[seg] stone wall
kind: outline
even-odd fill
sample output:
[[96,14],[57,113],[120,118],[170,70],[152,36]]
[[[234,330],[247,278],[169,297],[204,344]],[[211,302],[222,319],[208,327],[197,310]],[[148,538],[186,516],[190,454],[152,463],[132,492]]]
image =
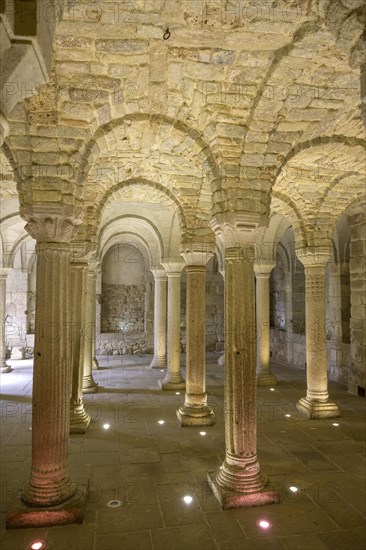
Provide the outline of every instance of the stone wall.
[[101,331],[104,333],[121,331],[128,335],[144,333],[144,327],[145,317],[144,313],[145,309],[145,285],[130,285],[108,284],[103,284],[102,288],[101,303]]
[[366,213],[349,216],[349,223],[351,227],[350,262],[351,307],[350,335],[351,363],[350,374],[348,384],[348,388],[351,393],[364,395],[366,384],[366,268],[365,264],[366,250]]

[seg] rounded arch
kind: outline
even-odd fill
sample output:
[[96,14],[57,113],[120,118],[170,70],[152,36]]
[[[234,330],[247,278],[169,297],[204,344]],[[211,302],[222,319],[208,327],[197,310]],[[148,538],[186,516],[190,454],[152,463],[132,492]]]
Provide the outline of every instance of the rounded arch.
[[131,231],[122,231],[115,234],[107,240],[101,250],[100,255],[100,259],[102,263],[104,258],[110,249],[119,244],[124,242],[125,238],[129,238],[132,242],[136,242],[142,245],[144,252],[142,254],[140,247],[138,249],[144,260],[146,267],[146,258],[151,266],[155,265],[154,264],[154,259],[147,241],[141,236]]
[[100,218],[104,207],[108,204],[108,202],[113,200],[113,195],[123,189],[133,185],[145,185],[153,189],[158,191],[161,195],[165,195],[174,205],[178,213],[178,216],[182,233],[185,234],[187,230],[187,223],[184,210],[180,202],[175,195],[163,186],[156,182],[152,182],[141,178],[137,178],[122,182],[117,184],[110,189],[106,191],[101,202],[98,206],[97,211],[98,218]]

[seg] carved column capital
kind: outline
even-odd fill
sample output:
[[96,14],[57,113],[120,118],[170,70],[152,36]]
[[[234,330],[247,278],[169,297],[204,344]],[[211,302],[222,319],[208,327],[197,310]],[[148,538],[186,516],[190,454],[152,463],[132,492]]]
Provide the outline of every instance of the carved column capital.
[[257,279],[258,278],[263,277],[265,278],[269,277],[272,271],[276,265],[275,263],[270,263],[256,262],[254,265],[254,271]]
[[181,246],[181,255],[187,265],[196,265],[205,266],[209,260],[214,254],[214,246],[211,246],[204,244],[200,247],[196,245],[194,249],[188,246]]
[[154,267],[152,267],[150,271],[151,271],[153,275],[155,280],[165,280],[167,279],[167,275],[165,269],[161,266],[160,268],[156,266]]
[[217,237],[226,248],[234,248],[243,247],[258,243],[261,239],[266,228],[265,223],[265,217],[261,214],[255,212],[251,213],[231,212],[224,212],[215,214],[211,221],[211,226]]
[[168,276],[177,275],[179,277],[185,266],[184,262],[179,258],[166,258],[161,261],[161,263],[165,269]]
[[95,244],[89,241],[73,241],[70,245],[70,258],[72,263],[82,263],[89,264],[89,266],[94,262],[96,262],[95,258],[96,252],[96,248]]
[[78,231],[78,227],[82,222],[81,218],[75,215],[74,208],[64,208],[61,206],[43,204],[41,205],[33,206],[29,212],[23,215],[27,222],[25,229],[33,238],[39,242],[68,243],[74,239]]
[[332,256],[332,252],[331,247],[323,246],[325,247],[313,247],[299,248],[296,250],[296,254],[299,260],[301,261],[305,268],[312,267],[324,267]]

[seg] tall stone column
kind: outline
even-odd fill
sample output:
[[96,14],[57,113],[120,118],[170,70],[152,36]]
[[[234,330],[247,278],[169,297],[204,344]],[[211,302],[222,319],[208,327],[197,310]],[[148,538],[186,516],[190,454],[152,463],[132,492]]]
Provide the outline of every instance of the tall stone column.
[[99,301],[101,289],[98,295],[97,287],[98,285],[98,275],[100,275],[100,262],[98,262],[95,274],[95,296],[93,300],[94,305],[93,310],[93,318],[95,326],[95,332],[94,337],[92,343],[92,368],[96,370],[100,369],[99,363],[96,357],[96,336],[100,334],[100,309],[99,312],[99,316],[97,320],[97,301]]
[[279,497],[269,484],[260,467],[257,455],[256,383],[256,328],[254,270],[254,240],[256,233],[253,227],[253,218],[246,224],[246,218],[237,220],[236,214],[218,215],[214,218],[212,225],[218,237],[224,241],[225,245],[225,374],[224,396],[226,453],[224,461],[220,469],[216,472],[208,474],[208,479],[211,489],[223,508],[257,506],[277,502]]
[[68,463],[69,411],[71,384],[69,333],[71,317],[70,312],[70,242],[77,230],[72,212],[68,215],[63,208],[51,205],[38,205],[33,207],[28,216],[27,230],[37,241],[36,247],[37,263],[35,340],[32,407],[32,461],[30,478],[22,494],[22,504],[17,503],[7,514],[7,527],[25,527],[82,522],[84,502],[76,492],[76,486],[70,477]]
[[6,280],[8,272],[8,268],[0,268],[0,373],[8,373],[12,371],[11,367],[6,363],[6,332],[5,328],[6,308]]
[[301,398],[297,404],[297,409],[310,419],[314,419],[340,416],[339,408],[335,403],[329,402],[327,366],[326,312],[326,291],[325,268],[330,256],[329,251],[303,249],[296,254],[305,267],[305,311],[306,333],[306,360],[307,390],[306,397]]
[[169,262],[162,263],[167,273],[168,279],[167,338],[167,371],[165,376],[161,383],[162,390],[176,390],[185,388],[185,381],[181,375],[180,366],[180,348],[181,344],[180,339],[180,284],[181,272],[184,266],[183,262]]
[[93,353],[95,350],[95,340],[96,328],[95,324],[96,296],[96,273],[95,262],[90,262],[87,273],[87,287],[86,310],[85,335],[84,352],[83,381],[83,393],[95,393],[98,389],[98,385],[94,380],[92,372],[93,364]]
[[84,367],[85,336],[87,299],[87,279],[88,263],[85,261],[72,261],[71,266],[71,290],[70,294],[71,304],[71,348],[72,370],[72,380],[70,404],[70,433],[85,433],[90,423],[90,417],[85,410],[82,396]]
[[199,425],[212,425],[216,422],[213,409],[207,405],[206,383],[205,376],[205,354],[206,314],[205,298],[206,264],[212,254],[199,252],[186,252],[182,254],[187,264],[186,272],[187,280],[186,311],[186,391],[184,404],[177,411],[177,418],[182,426]]
[[154,276],[154,356],[150,366],[153,368],[166,368],[167,364],[167,276],[165,270],[161,269],[151,270]]
[[277,385],[277,377],[271,372],[270,365],[270,292],[269,283],[270,273],[276,264],[263,264],[259,263],[255,264],[256,288],[256,307],[257,329],[257,385],[262,386]]

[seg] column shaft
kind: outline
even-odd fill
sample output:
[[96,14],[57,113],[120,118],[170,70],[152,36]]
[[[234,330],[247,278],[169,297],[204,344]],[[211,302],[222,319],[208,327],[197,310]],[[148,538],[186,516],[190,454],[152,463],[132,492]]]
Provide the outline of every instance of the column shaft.
[[209,484],[224,508],[247,506],[256,506],[278,501],[278,494],[269,488],[265,477],[262,473],[257,458],[256,425],[256,328],[254,278],[253,262],[245,258],[245,250],[238,248],[227,248],[225,258],[225,395],[224,399],[225,415],[226,456],[222,466],[218,473],[209,475]]
[[71,263],[71,280],[72,284],[70,293],[72,326],[71,337],[72,363],[72,383],[70,405],[70,433],[85,433],[90,423],[90,419],[85,410],[82,395],[85,342],[86,311],[87,293],[87,263]]
[[167,279],[166,275],[156,275],[154,278],[154,356],[151,365],[152,368],[166,368],[167,364]]
[[32,463],[30,480],[22,496],[24,502],[33,506],[50,506],[57,505],[71,498],[76,493],[76,487],[70,478],[68,466],[69,411],[71,375],[69,347],[69,313],[70,251],[69,244],[57,243],[41,243],[36,245],[37,263],[35,343],[33,381],[32,454]]
[[7,365],[6,360],[6,332],[5,328],[6,306],[6,286],[7,270],[5,271],[0,271],[0,369],[1,373],[7,373],[12,371],[11,367]]
[[180,279],[181,273],[173,272],[168,274],[168,308],[167,331],[167,372],[165,377],[162,382],[162,389],[166,390],[175,389],[185,389],[185,382],[181,375],[180,366]]
[[186,392],[184,405],[177,410],[177,417],[182,425],[210,425],[214,424],[215,419],[213,411],[207,404],[207,400],[205,376],[205,333],[206,329],[205,322],[205,289],[206,269],[206,265],[188,265],[186,270],[187,278],[186,326],[186,340],[187,344],[186,359]]
[[83,393],[93,393],[97,392],[98,386],[96,382],[94,381],[92,372],[93,362],[93,342],[95,344],[95,332],[96,334],[95,319],[96,281],[96,276],[95,271],[89,269],[87,273],[87,290],[86,313],[85,333],[84,354],[83,379]]
[[266,273],[256,272],[256,303],[257,325],[257,384],[261,386],[276,385],[277,383],[277,377],[271,372],[270,365],[270,305],[269,282],[270,273]]
[[297,405],[298,410],[302,412],[309,418],[338,417],[340,413],[337,405],[329,402],[327,364],[326,314],[326,296],[325,273],[325,264],[319,265],[305,265],[305,277],[306,291],[305,302],[306,333],[307,393],[306,397],[301,399]]

